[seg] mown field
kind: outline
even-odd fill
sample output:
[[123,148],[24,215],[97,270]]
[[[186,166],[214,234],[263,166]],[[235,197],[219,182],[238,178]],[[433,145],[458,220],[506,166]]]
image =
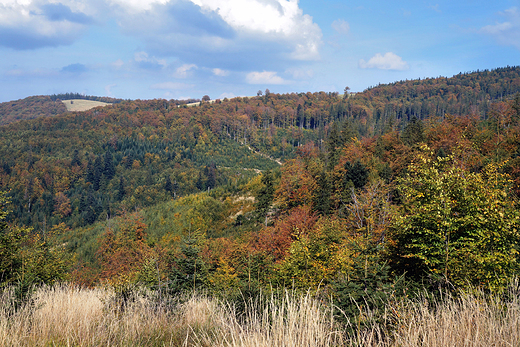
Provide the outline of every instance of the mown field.
[[74,111],[86,111],[96,107],[103,106],[112,105],[109,103],[89,100],[79,99],[74,99],[70,100],[63,100],[63,102],[69,112]]

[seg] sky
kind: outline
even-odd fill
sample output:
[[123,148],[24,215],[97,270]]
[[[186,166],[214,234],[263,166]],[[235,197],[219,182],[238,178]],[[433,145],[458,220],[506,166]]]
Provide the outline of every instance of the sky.
[[127,99],[177,99],[200,98],[207,94],[211,99],[240,96],[250,96],[267,89],[274,93],[309,92],[343,92],[347,86],[354,92],[360,92],[372,86],[401,80],[455,75],[464,72],[520,65],[520,1],[498,0],[492,1],[416,0],[410,1],[262,0],[0,0],[0,102],[20,99],[33,95],[46,95],[70,92]]

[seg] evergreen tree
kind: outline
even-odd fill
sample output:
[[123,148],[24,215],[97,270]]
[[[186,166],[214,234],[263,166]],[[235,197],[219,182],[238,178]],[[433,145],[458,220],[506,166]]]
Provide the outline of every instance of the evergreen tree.
[[333,171],[335,166],[338,164],[340,154],[340,150],[342,143],[338,127],[336,122],[334,122],[330,133],[327,139],[327,148],[328,152],[327,155],[328,163],[327,167],[329,171]]
[[196,182],[196,188],[201,191],[205,190],[205,180],[204,180],[202,172],[199,171],[198,178]]
[[89,182],[93,183],[95,180],[95,173],[94,166],[91,159],[89,158],[88,160],[86,174],[86,181]]
[[354,125],[352,121],[350,120],[346,120],[343,125],[341,132],[341,144],[343,145],[347,144],[351,142],[358,137],[357,131],[354,129]]
[[73,153],[73,156],[71,162],[71,166],[80,166],[81,164],[81,162],[79,158],[79,152],[76,148]]
[[261,182],[263,186],[258,192],[256,199],[256,218],[258,222],[262,222],[267,224],[267,215],[271,206],[273,200],[274,194],[274,181],[272,173],[269,169],[262,175]]
[[94,162],[94,176],[93,187],[95,191],[99,190],[101,183],[104,166],[101,156],[97,156]]
[[354,185],[354,187],[358,189],[364,187],[368,181],[368,180],[369,171],[365,167],[360,161],[356,161],[353,166],[351,171],[349,177],[352,181]]
[[117,199],[118,201],[122,201],[126,193],[125,192],[125,185],[123,176],[120,176],[119,184],[118,189]]
[[166,178],[164,186],[165,191],[166,191],[171,194],[173,190],[173,186],[169,175],[167,175]]
[[314,206],[315,211],[322,215],[328,215],[330,208],[330,200],[331,190],[328,178],[326,172],[322,171],[317,181],[319,187],[317,194],[315,198]]
[[170,291],[173,293],[178,293],[184,291],[194,291],[200,288],[206,284],[207,272],[206,264],[205,264],[200,255],[200,242],[203,237],[199,230],[195,232],[191,232],[183,238],[183,244],[181,249],[182,255],[178,258],[173,260],[173,265],[170,271]]
[[205,167],[205,176],[207,177],[206,184],[206,189],[213,189],[216,185],[216,165],[217,164],[213,163],[208,166]]
[[112,154],[108,151],[105,152],[104,161],[104,166],[103,173],[107,180],[111,180],[115,175],[115,167],[113,162],[113,158]]
[[413,116],[410,121],[405,127],[401,135],[401,138],[404,143],[410,146],[424,141],[424,136],[423,132],[424,132],[422,121]]
[[91,224],[95,222],[100,212],[98,203],[92,191],[90,191],[87,196],[86,199],[86,205],[87,203],[86,209],[83,213],[83,217],[85,221],[87,224]]

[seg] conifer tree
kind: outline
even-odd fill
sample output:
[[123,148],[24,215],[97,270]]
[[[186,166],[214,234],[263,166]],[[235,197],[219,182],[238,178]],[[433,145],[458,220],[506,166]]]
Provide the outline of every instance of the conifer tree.
[[405,127],[401,135],[401,138],[404,143],[410,146],[424,141],[423,126],[422,121],[413,116],[410,121]]
[[125,185],[123,176],[120,176],[120,178],[118,188],[117,200],[119,201],[123,200],[124,197],[126,193],[125,192]]
[[113,158],[112,154],[108,151],[105,152],[104,160],[104,164],[103,175],[108,179],[106,180],[111,180],[115,175],[115,167],[113,162]]
[[173,190],[173,186],[169,175],[167,175],[166,178],[164,186],[165,191],[166,191],[171,194]]
[[274,185],[272,172],[269,170],[262,175],[261,182],[263,184],[262,188],[258,192],[256,199],[256,215],[257,221],[262,223],[267,224],[267,215],[271,206],[274,196]]
[[79,152],[76,148],[73,153],[73,156],[71,162],[71,166],[80,166],[81,164],[81,162],[79,158]]

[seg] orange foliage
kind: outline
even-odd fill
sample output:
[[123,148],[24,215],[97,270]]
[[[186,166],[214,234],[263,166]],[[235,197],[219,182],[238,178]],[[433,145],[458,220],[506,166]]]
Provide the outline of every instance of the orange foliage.
[[311,233],[318,219],[317,215],[313,212],[309,206],[300,206],[293,209],[285,216],[276,221],[274,226],[264,228],[258,232],[252,240],[253,248],[261,252],[265,252],[272,256],[274,261],[278,262],[284,259],[291,244],[294,240],[300,237]]
[[123,216],[117,227],[117,232],[108,228],[100,240],[99,250],[95,253],[101,266],[100,279],[105,280],[114,281],[120,276],[128,276],[135,272],[145,260],[152,256],[153,250],[146,244],[146,225],[142,222],[142,218],[135,214],[127,216]]

